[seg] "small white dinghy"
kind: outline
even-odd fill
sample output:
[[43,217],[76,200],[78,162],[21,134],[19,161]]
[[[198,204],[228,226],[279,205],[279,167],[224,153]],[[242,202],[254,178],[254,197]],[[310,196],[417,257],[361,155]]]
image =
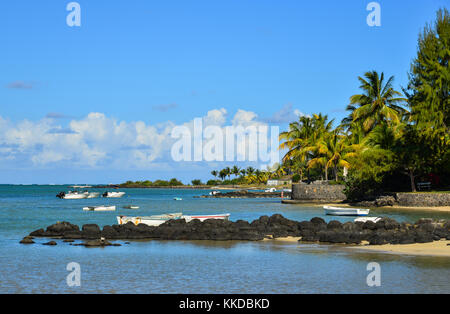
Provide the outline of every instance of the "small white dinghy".
[[145,224],[149,226],[158,226],[169,220],[174,219],[179,219],[182,215],[182,213],[168,213],[170,214],[157,215],[147,216],[137,217],[117,216],[117,220],[119,225],[125,224],[129,222],[131,222],[136,225],[141,224]]
[[362,222],[364,223],[368,221],[371,221],[375,223],[382,219],[381,217],[361,217],[354,219],[354,222]]
[[272,188],[267,189],[263,192],[267,193],[271,193],[276,192],[276,188],[272,187]]
[[125,193],[126,192],[106,192],[101,196],[108,198],[118,198],[122,197]]
[[107,206],[101,205],[103,206],[88,206],[83,208],[84,211],[114,211],[116,210],[116,206]]
[[370,213],[370,209],[350,208],[345,208],[335,207],[326,205],[322,207],[325,209],[325,214],[327,215],[342,216],[366,216]]
[[126,205],[122,207],[125,209],[139,209],[139,206],[131,205]]
[[119,224],[125,224],[131,222],[136,225],[141,224],[145,224],[149,226],[158,226],[169,220],[176,219],[185,219],[187,223],[193,220],[197,219],[201,221],[208,219],[215,219],[228,220],[230,215],[230,214],[206,215],[184,215],[181,213],[172,213],[170,214],[156,215],[150,216],[136,217],[118,216],[117,220]]

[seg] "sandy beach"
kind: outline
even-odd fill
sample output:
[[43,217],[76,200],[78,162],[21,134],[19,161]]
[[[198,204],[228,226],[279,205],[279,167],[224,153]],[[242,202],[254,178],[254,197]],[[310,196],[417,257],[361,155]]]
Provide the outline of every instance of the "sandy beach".
[[297,242],[299,241],[301,237],[291,237],[293,236],[284,237],[274,238],[276,239],[271,238],[271,236],[268,237],[263,239],[262,241],[271,241],[288,242]]
[[442,240],[428,243],[402,244],[398,244],[394,245],[390,244],[382,245],[365,245],[350,247],[351,249],[366,250],[398,254],[414,255],[425,256],[437,256],[450,257],[450,240]]

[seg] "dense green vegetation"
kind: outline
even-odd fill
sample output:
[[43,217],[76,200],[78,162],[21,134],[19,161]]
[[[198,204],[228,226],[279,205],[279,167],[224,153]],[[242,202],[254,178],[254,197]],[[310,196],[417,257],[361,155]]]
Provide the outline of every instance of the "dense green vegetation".
[[148,180],[144,181],[138,181],[132,182],[134,181],[128,181],[120,185],[122,187],[160,187],[177,186],[181,186],[184,184],[183,183],[175,178],[172,178],[172,179],[168,181],[164,180],[157,180],[153,182]]
[[337,127],[333,129],[333,120],[329,121],[327,115],[315,114],[311,117],[300,117],[298,121],[291,123],[288,130],[280,135],[281,144],[279,148],[287,150],[282,166],[286,173],[294,173],[299,176],[300,180],[321,178],[327,180],[331,174],[336,182],[345,179],[347,198],[352,199],[359,199],[372,196],[385,191],[416,190],[416,179],[433,182],[434,187],[449,185],[450,169],[450,135],[449,131],[450,115],[449,90],[450,74],[448,66],[450,55],[450,16],[446,9],[438,10],[435,24],[426,26],[418,41],[417,57],[412,61],[408,86],[397,91],[393,86],[394,76],[386,78],[384,74],[373,71],[366,72],[359,80],[361,93],[351,96],[347,107],[348,115]]
[[[269,179],[279,179],[286,175],[285,168],[275,163],[274,168],[265,170],[256,169],[250,166],[244,169],[239,168],[238,166],[228,167],[221,170],[215,170],[211,171],[211,175],[212,175],[216,178],[220,178],[220,180],[209,180],[207,184],[210,185],[229,185],[250,184],[254,185],[261,184],[266,184]],[[230,179],[232,175],[234,178]]]

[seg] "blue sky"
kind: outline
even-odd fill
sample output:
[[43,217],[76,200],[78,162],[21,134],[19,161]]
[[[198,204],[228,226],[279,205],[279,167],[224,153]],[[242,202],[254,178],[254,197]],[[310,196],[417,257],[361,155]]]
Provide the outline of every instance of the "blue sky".
[[[238,112],[254,113],[253,120],[279,125],[284,130],[297,111],[306,114],[322,112],[340,121],[349,97],[358,92],[357,76],[369,70],[384,71],[386,75],[395,75],[397,88],[406,85],[409,65],[416,52],[417,36],[426,23],[434,20],[436,10],[446,5],[448,1],[430,0],[425,1],[397,0],[381,1],[381,27],[369,27],[366,22],[368,1],[359,0],[337,1],[283,1],[251,0],[205,1],[195,0],[173,1],[77,1],[81,7],[81,27],[68,27],[66,21],[68,1],[53,0],[27,1],[18,0],[0,3],[0,132],[0,183],[105,183],[132,180],[178,177],[187,182],[196,177],[207,179],[212,166],[219,168],[228,164],[187,163],[182,165],[169,162],[159,146],[166,146],[163,136],[169,125],[181,125],[219,110],[229,124]],[[107,146],[104,140],[88,135],[77,142],[87,150],[81,155],[72,147],[57,146],[67,138],[55,140],[50,134],[62,137],[80,133],[88,123],[97,123],[97,118],[109,130],[116,133],[122,122],[123,128],[136,128],[137,121],[143,121],[148,138],[162,137],[146,148],[145,158],[127,167],[126,144]],[[36,138],[40,131],[48,134],[52,144]],[[134,141],[132,155],[141,156],[138,146]]]

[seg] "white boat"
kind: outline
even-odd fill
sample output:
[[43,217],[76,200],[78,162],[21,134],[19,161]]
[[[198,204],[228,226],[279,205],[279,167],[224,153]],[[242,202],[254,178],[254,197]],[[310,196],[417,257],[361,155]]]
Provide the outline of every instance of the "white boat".
[[92,198],[96,198],[100,196],[100,193],[98,192],[89,192],[87,197],[88,199]]
[[101,196],[109,198],[118,198],[122,197],[125,193],[126,192],[106,192]]
[[99,206],[88,206],[83,208],[84,211],[114,211],[116,210],[116,206],[106,206],[103,205]]
[[87,192],[70,191],[68,192],[61,192],[58,194],[56,196],[62,199],[84,199],[88,197],[89,193]]
[[270,193],[276,192],[276,188],[272,188],[274,187],[267,189],[263,192]]
[[354,219],[354,222],[364,222],[364,223],[368,221],[371,221],[375,223],[382,219],[381,217],[361,217]]
[[174,197],[174,200],[179,201],[181,201],[183,199],[179,197]]
[[128,209],[139,209],[139,206],[131,205],[126,205],[124,206],[123,207],[123,208]]
[[182,215],[182,213],[168,213],[170,214],[157,215],[138,217],[117,216],[117,220],[119,225],[125,224],[129,222],[131,222],[136,225],[141,224],[145,224],[149,226],[158,226],[169,220],[174,219],[179,219]]
[[211,219],[228,220],[230,215],[231,214],[217,214],[215,215],[184,215],[180,218],[187,220],[185,221],[188,222],[192,220],[197,219],[201,221],[208,220],[206,219]]
[[198,218],[201,222],[207,219],[215,219],[228,220],[230,215],[231,214],[207,215],[184,215],[181,213],[173,213],[169,214],[157,215],[150,216],[136,217],[118,216],[117,220],[119,224],[125,224],[131,222],[136,225],[141,224],[145,224],[149,226],[158,226],[169,220],[176,219],[184,219],[188,222]]
[[322,207],[325,209],[325,213],[326,215],[345,216],[367,216],[369,213],[370,209],[350,208],[345,208],[335,207],[326,205]]
[[212,196],[222,193],[220,191],[214,190],[215,191],[212,191],[208,194]]

